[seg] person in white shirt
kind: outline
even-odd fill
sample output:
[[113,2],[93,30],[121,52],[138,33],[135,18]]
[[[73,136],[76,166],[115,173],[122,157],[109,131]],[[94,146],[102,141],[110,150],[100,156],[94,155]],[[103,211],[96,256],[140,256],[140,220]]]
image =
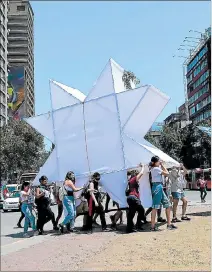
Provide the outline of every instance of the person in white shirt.
[[[173,218],[172,223],[181,222],[181,220],[186,220],[188,221],[191,219],[186,216],[187,200],[184,193],[185,184],[186,184],[185,176],[187,173],[187,171],[183,164],[181,164],[179,168],[174,167],[171,171],[169,175],[169,177],[171,181],[171,189],[173,200]],[[180,221],[177,217],[177,209],[179,201],[180,200],[181,200],[183,204],[182,207],[182,216]]]

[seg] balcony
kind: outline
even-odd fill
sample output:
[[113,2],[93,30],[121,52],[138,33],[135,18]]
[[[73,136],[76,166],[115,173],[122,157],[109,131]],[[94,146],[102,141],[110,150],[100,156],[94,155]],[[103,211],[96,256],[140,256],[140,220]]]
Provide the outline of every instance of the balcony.
[[29,39],[27,37],[19,36],[18,37],[14,37],[9,35],[8,40],[11,41],[18,41],[16,40],[21,41],[26,41]]
[[22,21],[24,20],[20,21],[21,20],[13,21],[9,20],[8,23],[8,28],[12,27],[15,26],[13,27],[19,26],[23,26],[27,27],[28,25],[26,21],[26,23],[24,22]]
[[28,33],[27,29],[10,29],[10,35],[13,36],[12,34],[24,34],[28,35]]

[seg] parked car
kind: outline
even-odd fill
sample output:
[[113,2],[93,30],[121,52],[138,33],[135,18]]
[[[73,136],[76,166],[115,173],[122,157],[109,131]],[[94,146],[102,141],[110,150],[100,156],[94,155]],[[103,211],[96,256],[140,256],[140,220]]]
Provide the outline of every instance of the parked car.
[[3,205],[3,211],[6,212],[10,210],[16,210],[16,211],[20,210],[19,197],[20,199],[20,191],[12,191],[9,196],[5,200],[4,198]]

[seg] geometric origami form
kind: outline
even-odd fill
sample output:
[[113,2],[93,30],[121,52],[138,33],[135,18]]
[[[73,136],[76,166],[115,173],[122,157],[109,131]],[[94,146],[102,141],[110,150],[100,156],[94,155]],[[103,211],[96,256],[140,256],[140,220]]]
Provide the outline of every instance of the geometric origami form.
[[[108,192],[112,199],[118,202],[122,208],[127,205],[126,202],[125,192],[127,180],[127,169],[134,168],[141,162],[147,165],[153,155],[158,155],[167,163],[171,165],[179,165],[177,162],[145,140],[144,137],[152,125],[167,103],[169,98],[153,86],[147,85],[131,90],[125,90],[124,84],[122,80],[124,69],[117,64],[114,60],[110,59],[93,87],[87,96],[75,89],[66,86],[55,81],[50,81],[51,108],[50,112],[26,119],[27,122],[55,145],[55,148],[35,179],[34,184],[38,184],[38,178],[42,175],[47,175],[50,181],[62,182],[67,172],[71,170],[76,174],[76,181],[78,185],[82,185],[86,183],[90,175],[97,171],[101,174],[101,181],[105,190]],[[151,206],[151,193],[146,172],[141,181],[141,200],[145,208]]]

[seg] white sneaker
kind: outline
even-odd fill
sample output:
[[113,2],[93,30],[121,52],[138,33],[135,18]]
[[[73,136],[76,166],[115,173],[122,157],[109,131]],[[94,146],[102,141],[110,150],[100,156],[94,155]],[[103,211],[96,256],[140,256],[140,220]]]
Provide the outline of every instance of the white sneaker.
[[30,238],[30,235],[28,233],[24,233],[23,236],[23,238]]

